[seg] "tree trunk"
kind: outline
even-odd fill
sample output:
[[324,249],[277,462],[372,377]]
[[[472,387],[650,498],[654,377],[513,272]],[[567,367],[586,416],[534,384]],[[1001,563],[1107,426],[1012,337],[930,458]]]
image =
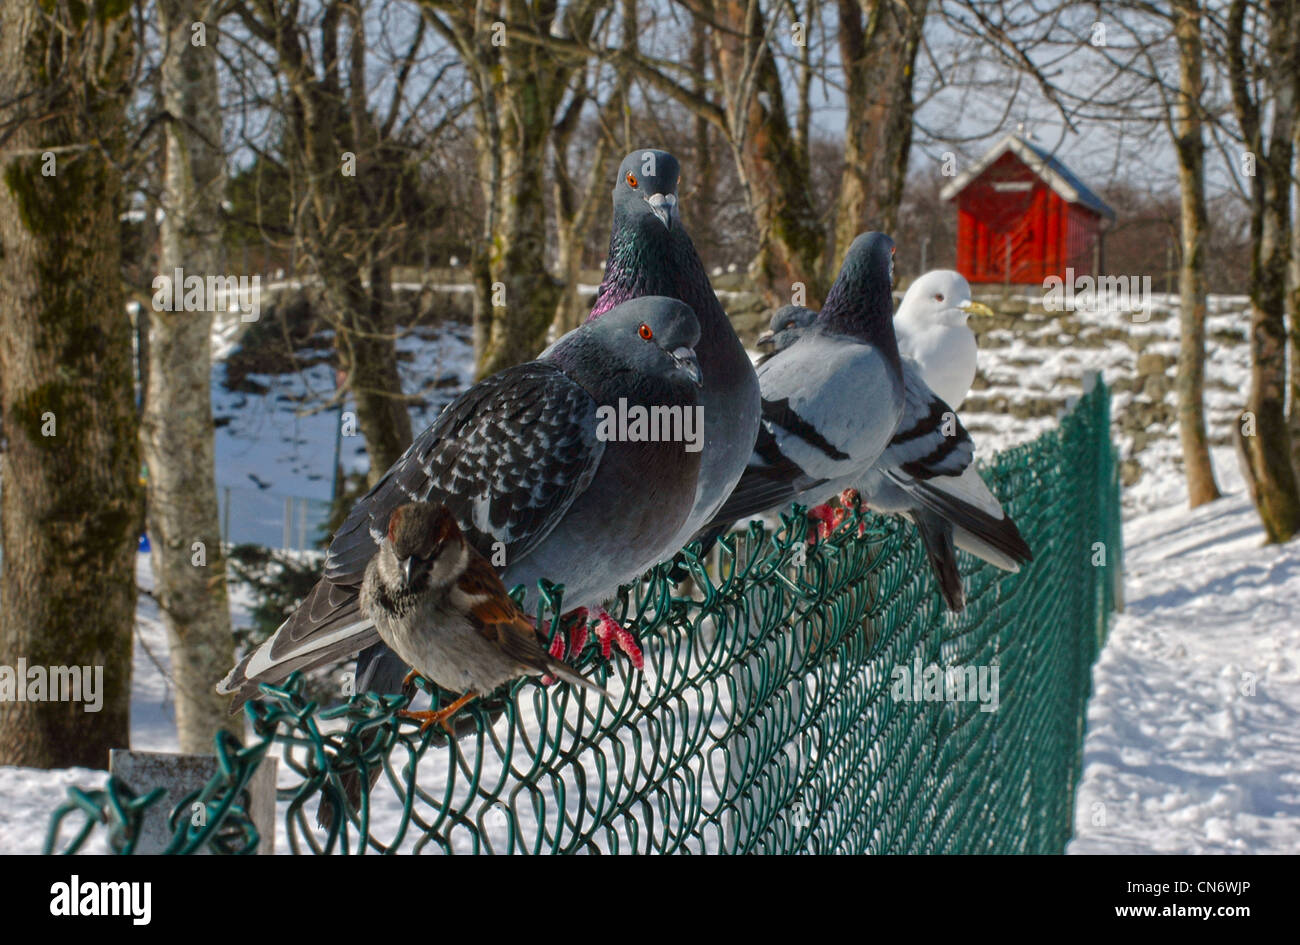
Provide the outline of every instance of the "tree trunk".
[[[1256,171],[1251,181],[1251,384],[1245,412],[1254,422],[1254,436],[1247,436],[1246,451],[1257,488],[1256,505],[1269,542],[1285,542],[1300,532],[1300,497],[1284,405],[1287,382],[1286,355],[1286,304],[1290,235],[1290,205],[1292,138],[1300,60],[1300,38],[1295,35],[1296,0],[1272,0],[1268,4],[1268,32],[1266,61],[1257,65],[1263,80],[1252,84],[1244,52],[1245,0],[1233,0],[1228,17],[1228,64],[1235,111],[1248,149],[1255,155]],[[1272,117],[1266,148],[1260,114],[1271,100]],[[1251,85],[1259,89],[1260,101],[1251,100]]]
[[1210,458],[1204,411],[1204,376],[1207,294],[1205,275],[1205,250],[1207,215],[1204,180],[1204,145],[1202,125],[1203,57],[1199,0],[1176,0],[1175,33],[1178,42],[1180,62],[1180,86],[1174,126],[1181,198],[1180,343],[1176,381],[1179,427],[1190,508],[1194,508],[1220,497]]
[[539,54],[535,48],[519,43],[501,48],[505,79],[499,90],[500,139],[496,142],[486,141],[480,145],[500,148],[501,174],[498,214],[488,257],[489,295],[483,310],[486,320],[485,344],[476,351],[478,377],[483,377],[535,357],[543,349],[546,335],[561,299],[562,287],[551,275],[546,264],[547,218],[544,195],[547,188],[547,147],[556,103],[550,100],[551,85],[541,77],[535,61]]
[[[1291,441],[1292,467],[1300,479],[1300,187],[1294,191],[1295,198],[1292,205],[1290,260],[1287,305],[1289,324],[1290,354],[1289,360],[1290,386],[1288,425]],[[1293,150],[1296,155],[1300,155],[1300,112],[1294,118],[1293,137]],[[1300,109],[1300,94],[1295,100]]]
[[1267,155],[1260,155],[1256,182],[1258,227],[1252,255],[1251,302],[1251,384],[1247,408],[1255,417],[1257,435],[1249,439],[1248,451],[1259,486],[1259,510],[1269,541],[1286,542],[1300,532],[1300,497],[1284,406],[1287,381],[1286,354],[1286,287],[1290,236],[1289,203],[1291,150],[1290,128],[1276,129],[1287,122],[1275,117],[1271,146]]
[[[148,521],[156,596],[168,634],[180,748],[186,753],[211,753],[219,730],[242,735],[242,717],[230,717],[226,700],[212,688],[235,661],[219,523],[210,392],[212,311],[155,311],[150,314],[149,372],[141,439],[147,469]],[[179,267],[187,276],[216,277],[223,269],[220,207],[225,181],[214,34],[206,47],[191,45],[191,24],[202,18],[201,0],[159,0],[159,18],[165,46],[161,70],[161,104],[170,117],[165,126],[166,143],[160,271],[169,277]]]
[[395,343],[397,328],[391,288],[391,267],[375,263],[368,271],[369,288],[362,284],[360,273],[345,260],[334,260],[325,278],[330,297],[338,301],[335,317],[339,326],[337,342],[341,366],[348,376],[348,383],[355,402],[358,428],[365,440],[369,460],[368,481],[372,487],[400,457],[413,440],[409,410],[403,397]]
[[373,485],[402,454],[413,439],[410,418],[402,391],[396,351],[396,314],[392,296],[390,255],[396,238],[389,232],[396,216],[394,200],[402,180],[402,151],[389,148],[365,107],[364,32],[349,7],[347,25],[350,56],[345,70],[336,45],[345,8],[331,5],[322,24],[323,76],[318,76],[308,62],[302,25],[291,23],[275,33],[275,54],[287,84],[285,158],[305,183],[303,196],[295,195],[293,229],[322,285],[326,306],[322,314],[335,330],[335,349],[355,402],[357,427],[366,444],[369,461],[368,480]]
[[840,49],[846,75],[845,159],[837,208],[834,252],[841,258],[857,235],[868,230],[895,232],[905,182],[913,127],[913,79],[915,58],[920,45],[928,0],[908,0],[893,4],[877,0],[838,0]]
[[805,286],[805,305],[819,306],[829,285],[824,276],[825,231],[814,204],[809,158],[790,123],[781,77],[764,34],[766,18],[758,3],[747,0],[726,0],[717,4],[714,12],[720,27],[713,29],[718,74],[724,87],[729,133],[739,172],[758,233],[758,250],[749,273],[772,305],[789,304],[795,285]]
[[583,255],[587,235],[598,206],[602,207],[609,201],[603,183],[607,178],[604,172],[610,153],[610,143],[605,135],[601,135],[591,157],[589,173],[583,176],[584,187],[577,194],[569,181],[565,168],[557,167],[555,173],[555,191],[557,238],[557,265],[562,284],[561,292],[554,321],[558,335],[577,328],[584,320],[590,306],[582,294],[580,286]]
[[92,712],[93,699],[55,701],[48,690],[36,701],[0,701],[0,765],[106,767],[108,749],[129,746],[132,644],[136,601],[135,560],[140,512],[138,422],[133,401],[130,324],[124,313],[118,214],[123,205],[119,163],[125,158],[124,131],[132,43],[126,5],[112,8],[11,2],[0,7],[0,126],[7,129],[0,200],[0,395],[7,445],[0,459],[3,576],[0,580],[0,664],[12,667],[85,667],[102,705]]

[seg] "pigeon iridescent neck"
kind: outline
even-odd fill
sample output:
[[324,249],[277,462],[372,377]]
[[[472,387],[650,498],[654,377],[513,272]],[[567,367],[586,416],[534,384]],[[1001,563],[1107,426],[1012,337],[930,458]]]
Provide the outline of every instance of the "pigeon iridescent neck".
[[688,234],[679,223],[670,230],[652,216],[641,214],[623,216],[616,209],[605,274],[588,321],[598,318],[622,302],[649,295],[665,296],[683,301],[695,311],[701,325],[701,356],[726,343],[734,333],[708,278]]

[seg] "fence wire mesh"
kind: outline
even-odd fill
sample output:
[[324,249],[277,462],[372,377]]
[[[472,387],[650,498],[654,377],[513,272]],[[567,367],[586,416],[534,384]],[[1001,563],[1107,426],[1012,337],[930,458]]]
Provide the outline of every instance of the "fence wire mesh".
[[[611,614],[638,634],[646,659],[641,672],[593,639],[573,663],[609,689],[611,698],[527,680],[468,708],[470,734],[455,741],[396,717],[407,698],[361,694],[333,709],[318,709],[295,678],[246,708],[254,736],[247,748],[228,736],[218,741],[219,774],[173,808],[171,852],[252,852],[258,840],[243,790],[268,751],[281,754],[280,840],[294,852],[618,853],[1061,852],[1070,837],[1090,677],[1114,605],[1122,554],[1117,469],[1109,435],[1109,392],[1097,381],[1051,433],[999,455],[982,472],[1034,549],[1035,560],[1014,575],[960,555],[968,606],[958,615],[945,612],[912,525],[868,513],[852,516],[831,536],[809,545],[813,526],[796,507],[770,532],[756,525],[723,541],[714,562],[687,556],[694,592],[676,597],[663,565],[623,591]],[[46,851],[76,852],[99,827],[117,852],[132,852],[140,819],[162,791],[137,792],[112,777],[102,791],[73,790],[51,819]],[[319,799],[341,810],[348,779],[362,782],[359,809],[317,826]],[[558,624],[559,594],[546,594],[537,618]],[[85,818],[60,847],[64,820]],[[196,802],[205,806],[206,818],[189,817]]]

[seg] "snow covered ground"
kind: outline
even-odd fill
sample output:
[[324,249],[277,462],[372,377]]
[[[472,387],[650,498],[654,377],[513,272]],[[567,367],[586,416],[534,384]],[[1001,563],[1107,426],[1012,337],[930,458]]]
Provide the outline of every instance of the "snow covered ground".
[[1231,450],[1215,450],[1216,470],[1229,496],[1189,513],[1179,493],[1167,506],[1125,521],[1127,609],[1113,623],[1110,638],[1096,665],[1071,853],[1295,853],[1300,851],[1300,543],[1265,547],[1259,519],[1244,491]]
[[[322,362],[288,374],[247,374],[243,381],[265,389],[261,394],[226,389],[226,363],[217,361],[212,372],[213,412],[218,424],[214,437],[218,496],[226,540],[284,547],[286,500],[292,502],[289,513],[289,548],[311,548],[324,535],[333,483],[333,465],[337,440],[340,465],[346,473],[363,472],[369,467],[363,439],[355,425],[341,419],[354,408],[350,397],[338,408],[320,409],[335,393],[334,367]],[[470,326],[447,322],[436,326],[422,326],[398,336],[399,368],[405,392],[420,398],[410,409],[413,430],[418,433],[431,423],[446,405],[472,381],[474,366]],[[328,352],[299,349],[298,355],[305,359]],[[228,348],[230,339],[217,335]]]

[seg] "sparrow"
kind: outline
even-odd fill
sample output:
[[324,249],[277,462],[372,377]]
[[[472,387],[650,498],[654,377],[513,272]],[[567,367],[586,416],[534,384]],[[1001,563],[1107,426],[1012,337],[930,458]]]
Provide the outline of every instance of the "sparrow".
[[451,734],[451,718],[469,702],[521,676],[549,674],[602,695],[607,692],[547,653],[547,642],[506,590],[491,563],[470,545],[446,505],[412,501],[396,508],[388,519],[386,533],[364,574],[359,604],[381,638],[412,670],[411,679],[417,673],[444,689],[463,694],[451,704],[436,711],[402,711],[400,717],[421,721],[421,733],[439,723]]

